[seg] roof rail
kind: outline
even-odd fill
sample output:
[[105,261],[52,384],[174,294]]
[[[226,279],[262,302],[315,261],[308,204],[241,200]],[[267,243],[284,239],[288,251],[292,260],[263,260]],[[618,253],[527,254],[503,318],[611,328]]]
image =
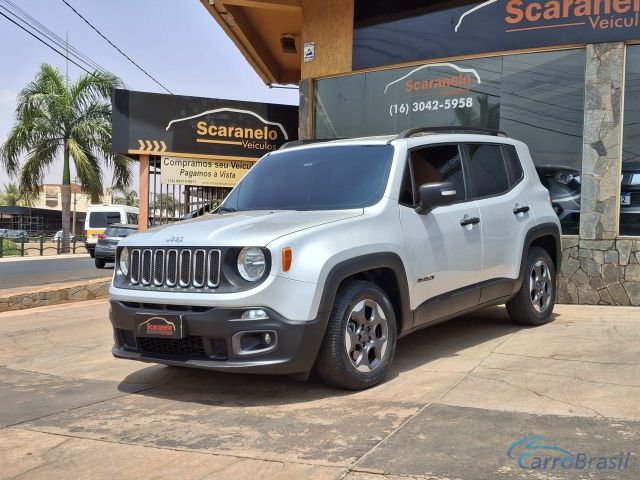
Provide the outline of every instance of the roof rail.
[[437,126],[435,127],[419,127],[406,130],[401,133],[397,136],[397,139],[406,139],[420,133],[430,133],[449,132],[454,133],[458,131],[469,133],[476,133],[499,136],[509,137],[504,131],[480,127],[452,126]]
[[332,138],[328,139],[313,139],[297,140],[288,142],[282,145],[279,150],[281,150],[310,144],[326,142],[337,140],[341,140],[343,138]]

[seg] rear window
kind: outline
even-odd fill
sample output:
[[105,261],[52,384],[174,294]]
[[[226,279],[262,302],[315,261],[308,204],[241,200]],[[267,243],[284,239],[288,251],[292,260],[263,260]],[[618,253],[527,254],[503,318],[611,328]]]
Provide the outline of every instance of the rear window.
[[89,228],[105,228],[110,225],[116,223],[120,223],[121,221],[120,212],[91,212],[89,215]]
[[135,231],[135,230],[129,228],[117,227],[108,227],[105,232],[105,236],[110,237],[125,237],[129,235]]

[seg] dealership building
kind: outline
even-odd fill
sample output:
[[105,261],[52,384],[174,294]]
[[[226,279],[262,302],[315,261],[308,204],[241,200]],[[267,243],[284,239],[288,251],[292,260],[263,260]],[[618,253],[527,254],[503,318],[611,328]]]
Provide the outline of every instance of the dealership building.
[[640,0],[490,0],[486,2],[397,0],[201,0],[210,15],[220,25],[266,84],[299,84],[299,138],[336,138],[398,133],[410,127],[435,126],[460,126],[496,128],[528,144],[544,185],[548,187],[563,228],[563,259],[559,282],[559,301],[566,303],[626,305],[640,305]]

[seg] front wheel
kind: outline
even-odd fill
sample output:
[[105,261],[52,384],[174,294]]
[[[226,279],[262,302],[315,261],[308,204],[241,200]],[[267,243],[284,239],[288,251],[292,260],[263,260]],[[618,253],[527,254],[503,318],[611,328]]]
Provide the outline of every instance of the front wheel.
[[105,268],[106,260],[103,258],[95,258],[95,264],[96,268],[101,269]]
[[553,262],[547,251],[539,247],[532,247],[528,254],[525,274],[521,288],[514,298],[506,304],[510,318],[517,323],[536,326],[547,323],[555,305],[556,283],[556,274]]
[[388,372],[395,353],[397,334],[395,312],[385,292],[375,284],[367,281],[350,281],[339,289],[316,364],[316,370],[322,380],[329,385],[354,390],[364,389],[375,385],[382,381]]

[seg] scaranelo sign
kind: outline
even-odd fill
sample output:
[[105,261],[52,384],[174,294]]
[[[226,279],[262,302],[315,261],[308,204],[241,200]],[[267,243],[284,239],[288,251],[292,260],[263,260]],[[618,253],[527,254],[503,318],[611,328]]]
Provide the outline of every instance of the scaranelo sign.
[[[202,98],[116,90],[113,96],[113,151],[122,154],[147,154],[167,157],[234,161],[239,160],[256,160],[268,152],[276,150],[286,142],[297,139],[298,107],[292,106]],[[230,166],[231,170],[239,170],[234,166]]]
[[640,0],[490,0],[479,2],[457,0],[425,2],[413,0],[397,0],[391,3],[380,0],[356,0],[353,57],[353,68],[358,69],[415,61],[534,48],[631,40],[640,39]]

